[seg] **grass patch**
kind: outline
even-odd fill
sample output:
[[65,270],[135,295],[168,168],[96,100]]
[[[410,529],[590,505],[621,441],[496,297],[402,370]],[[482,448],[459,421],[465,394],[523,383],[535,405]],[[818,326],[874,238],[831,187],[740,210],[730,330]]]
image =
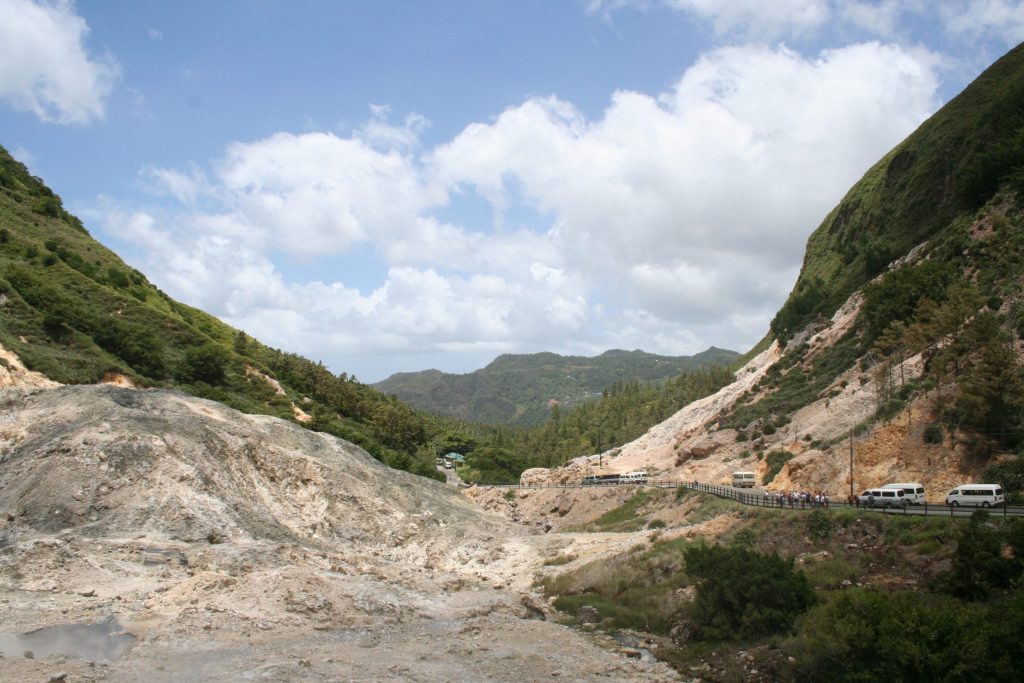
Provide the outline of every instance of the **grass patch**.
[[844,580],[855,582],[862,576],[861,568],[842,557],[832,556],[825,559],[805,563],[801,568],[813,586],[819,589],[834,589],[839,588]]
[[957,521],[944,517],[893,516],[888,518],[885,530],[885,540],[889,543],[913,548],[921,553],[922,547],[928,546],[925,555],[934,552],[952,540],[954,532],[953,525]]
[[544,566],[559,566],[571,563],[578,558],[574,555],[568,554],[570,555],[561,555],[546,559],[543,563]]
[[648,504],[665,496],[665,492],[658,490],[647,491],[640,490],[620,506],[606,513],[594,521],[575,529],[581,531],[601,531],[624,532],[640,530],[645,527],[645,520],[640,510]]
[[555,608],[574,618],[579,607],[585,605],[593,606],[599,611],[602,625],[612,628],[627,628],[663,635],[668,633],[686,603],[676,595],[676,590],[690,583],[683,558],[683,550],[692,543],[679,538],[636,547],[620,555],[591,562],[572,571],[541,581],[546,597],[558,596],[554,603]]

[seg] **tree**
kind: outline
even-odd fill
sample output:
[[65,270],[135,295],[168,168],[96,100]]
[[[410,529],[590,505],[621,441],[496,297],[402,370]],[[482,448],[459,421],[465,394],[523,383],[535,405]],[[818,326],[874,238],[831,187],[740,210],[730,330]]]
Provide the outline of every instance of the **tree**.
[[1011,447],[1021,441],[1024,423],[1024,373],[1011,343],[1005,336],[996,317],[991,312],[982,312],[972,323],[968,337],[970,345],[977,350],[968,356],[956,400],[956,405],[964,424],[986,433],[1005,446]]
[[742,545],[730,547],[695,545],[684,550],[687,574],[698,581],[696,598],[693,604],[696,637],[703,639],[751,639],[789,631],[795,619],[815,603],[814,593],[804,573],[793,569],[793,561],[784,559],[776,554],[762,555]]
[[240,355],[247,355],[248,349],[249,339],[244,331],[239,330],[234,337],[233,342],[233,350]]
[[229,358],[228,352],[222,347],[213,343],[208,343],[198,347],[189,348],[175,374],[181,381],[190,382],[200,381],[213,385],[221,384],[225,380],[227,366]]
[[[989,523],[989,514],[983,510],[978,510],[971,517],[969,522],[957,531],[957,547],[952,559],[952,570],[944,577],[945,588],[955,596],[967,600],[986,600],[995,590],[1009,588],[1014,580],[1020,576],[1023,558],[1003,556],[1004,533]],[[1011,544],[1020,542],[1020,525],[1014,520],[1006,535]]]

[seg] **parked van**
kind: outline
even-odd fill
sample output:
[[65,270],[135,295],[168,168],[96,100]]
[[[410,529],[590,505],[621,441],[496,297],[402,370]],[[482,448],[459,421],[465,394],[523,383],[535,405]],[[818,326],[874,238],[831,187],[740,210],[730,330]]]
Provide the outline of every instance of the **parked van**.
[[915,505],[925,504],[925,491],[922,484],[913,482],[910,483],[904,482],[886,484],[881,488],[898,488],[903,490],[908,504]]
[[732,474],[732,486],[742,488],[753,488],[756,484],[756,477],[754,472],[748,471],[737,471]]
[[1005,504],[1003,488],[998,484],[963,484],[948,493],[946,497],[946,504],[953,506],[970,506],[993,507]]
[[619,476],[619,482],[622,483],[643,484],[647,482],[648,476],[646,472],[635,471],[623,474]]
[[866,507],[872,507],[893,508],[897,507],[904,508],[907,506],[908,502],[903,490],[899,488],[878,488],[866,490],[860,494],[859,499],[861,506]]

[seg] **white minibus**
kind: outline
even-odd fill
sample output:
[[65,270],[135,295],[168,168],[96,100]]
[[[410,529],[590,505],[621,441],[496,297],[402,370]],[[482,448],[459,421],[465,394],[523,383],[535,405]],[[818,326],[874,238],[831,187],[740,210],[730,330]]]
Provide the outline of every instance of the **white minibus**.
[[907,504],[906,498],[902,489],[894,488],[879,488],[866,490],[860,494],[859,499],[861,507],[878,507],[889,508],[898,507],[905,508]]
[[903,489],[907,503],[913,505],[925,504],[925,491],[922,484],[914,482],[899,482],[886,484],[881,488],[894,488]]
[[746,471],[737,471],[732,474],[732,486],[742,488],[753,488],[756,484],[756,477],[754,472]]
[[647,482],[648,476],[645,472],[636,471],[623,474],[619,476],[619,482],[624,483],[643,484]]
[[961,484],[946,495],[946,504],[952,506],[973,506],[990,507],[1002,505],[1005,501],[1003,488],[997,484]]

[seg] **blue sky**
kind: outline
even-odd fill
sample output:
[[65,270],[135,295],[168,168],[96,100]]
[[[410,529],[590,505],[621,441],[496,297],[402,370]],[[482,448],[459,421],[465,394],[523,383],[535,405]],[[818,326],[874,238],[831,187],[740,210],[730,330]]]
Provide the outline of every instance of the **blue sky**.
[[366,381],[429,367],[465,373],[506,352],[598,353],[611,347],[670,354],[694,353],[712,345],[744,351],[759,339],[796,278],[807,236],[869,166],[1024,36],[1024,4],[1019,0],[863,0],[622,0],[201,2],[0,0],[0,143],[42,177],[96,236],[174,297],[209,311],[274,346],[301,353]]

